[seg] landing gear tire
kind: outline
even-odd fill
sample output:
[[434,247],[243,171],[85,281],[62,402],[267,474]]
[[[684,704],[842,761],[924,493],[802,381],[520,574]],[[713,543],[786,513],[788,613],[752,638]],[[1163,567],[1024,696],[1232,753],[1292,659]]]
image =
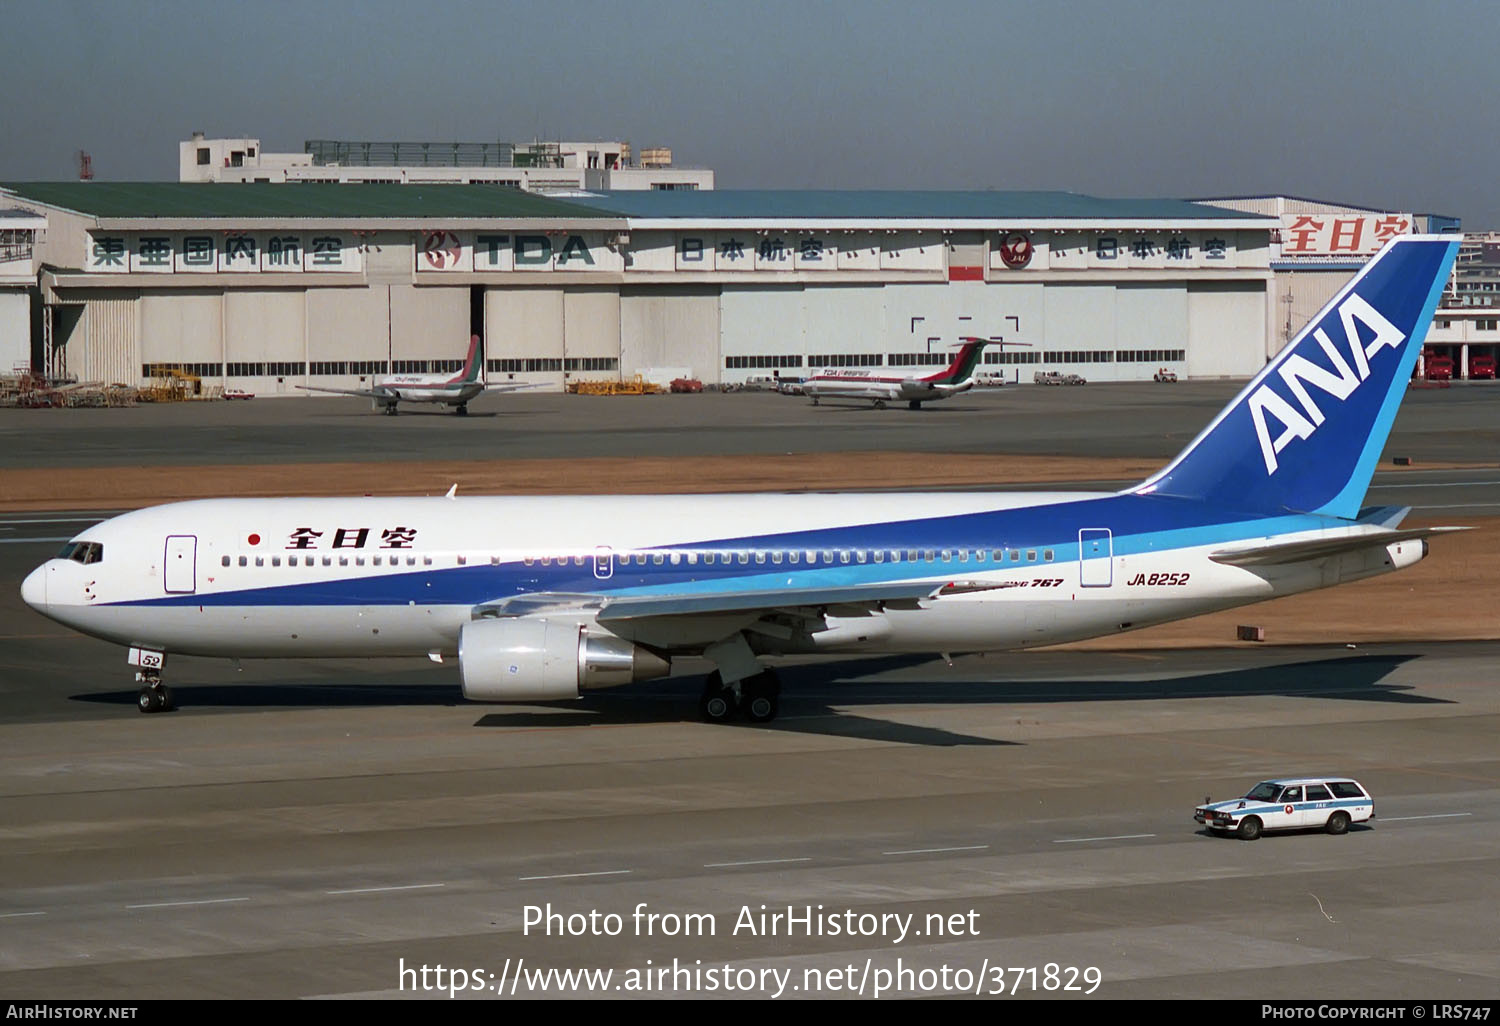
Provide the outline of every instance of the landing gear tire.
[[774,672],[767,670],[743,682],[741,688],[741,712],[748,721],[754,723],[768,723],[775,719],[779,711],[779,699],[780,687],[779,680]]
[[815,406],[819,405],[819,397],[812,397],[811,404]]
[[458,416],[467,416],[467,404],[461,403],[455,407],[455,414]]
[[175,710],[175,706],[169,687],[159,684],[147,684],[141,687],[138,694],[138,709],[143,714]]
[[733,718],[739,706],[739,701],[733,688],[724,685],[719,672],[713,672],[706,678],[699,704],[701,717],[708,723],[723,723]]
[[384,415],[389,416],[397,416],[397,409],[396,405],[392,404],[386,406],[384,409]]
[[882,410],[886,408],[886,403],[882,400],[876,400],[873,404],[873,408],[878,410]]

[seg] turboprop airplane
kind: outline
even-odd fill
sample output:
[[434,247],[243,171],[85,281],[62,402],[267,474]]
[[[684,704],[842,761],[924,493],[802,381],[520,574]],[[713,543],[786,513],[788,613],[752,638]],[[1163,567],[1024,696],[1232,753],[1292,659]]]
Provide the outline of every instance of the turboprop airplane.
[[872,371],[842,368],[825,368],[801,383],[802,392],[817,406],[823,398],[870,400],[876,409],[885,408],[887,401],[906,401],[910,409],[919,409],[924,402],[934,402],[968,390],[973,387],[975,374],[984,346],[991,344],[990,340],[967,338],[947,369],[925,376],[900,376],[882,375]]
[[455,415],[467,415],[467,403],[485,391],[508,391],[537,387],[533,384],[488,384],[482,380],[483,361],[479,335],[473,335],[463,367],[455,374],[391,375],[377,378],[369,389],[344,389],[321,386],[297,386],[305,390],[368,397],[372,399],[374,407],[391,416],[396,416],[398,402],[442,403],[454,407]]
[[1172,462],[1145,481],[1116,493],[799,494],[624,496],[222,499],[168,504],[130,512],[87,528],[24,580],[20,594],[33,609],[81,632],[129,647],[143,712],[172,706],[161,676],[169,654],[234,657],[456,656],[464,694],[476,701],[535,702],[666,675],[677,656],[704,656],[714,664],[699,701],[705,719],[767,721],[777,714],[780,686],[767,661],[789,653],[945,653],[1025,648],[1106,635],[1386,573],[1417,563],[1438,527],[1402,529],[1406,508],[1360,508],[1459,246],[1452,236],[1407,236],[1388,243]]

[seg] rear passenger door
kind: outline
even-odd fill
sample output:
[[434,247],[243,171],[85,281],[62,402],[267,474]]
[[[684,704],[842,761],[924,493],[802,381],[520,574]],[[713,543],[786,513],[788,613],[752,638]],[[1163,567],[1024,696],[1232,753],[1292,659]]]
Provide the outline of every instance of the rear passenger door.
[[1320,783],[1306,786],[1305,797],[1304,827],[1322,827],[1326,824],[1334,809],[1333,797],[1328,788]]

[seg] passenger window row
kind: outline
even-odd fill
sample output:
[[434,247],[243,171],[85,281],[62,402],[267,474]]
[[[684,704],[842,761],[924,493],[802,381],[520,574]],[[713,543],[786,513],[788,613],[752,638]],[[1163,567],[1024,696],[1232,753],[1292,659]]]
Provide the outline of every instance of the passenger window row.
[[[269,556],[225,555],[221,556],[221,566],[228,567],[236,564],[240,567],[254,566],[259,567],[265,566],[280,567],[284,564],[290,567],[301,565],[309,567],[318,565],[327,566],[365,566],[368,560],[370,565],[378,567],[385,565],[394,568],[401,566],[403,557],[396,555],[367,557],[363,555],[350,556],[346,555],[333,556],[291,555],[284,556],[278,555]],[[419,558],[422,566],[433,566],[433,557],[429,555],[419,556],[409,554],[404,557],[406,566],[417,567]],[[465,557],[458,557],[461,564]]]
[[[895,563],[942,563],[1011,564],[1022,563],[1023,549],[972,550],[968,549],[842,550],[752,550],[718,551],[678,550],[616,554],[614,558],[620,567],[699,565],[711,566],[786,565],[826,566]],[[350,555],[221,556],[222,567],[273,566],[347,566],[403,566],[434,566],[432,555]],[[523,556],[524,566],[585,566],[595,555]],[[82,562],[96,562],[102,559],[102,548],[96,543],[81,543],[67,547],[59,557]],[[1054,549],[1024,549],[1024,563],[1037,562],[1039,552],[1044,563],[1054,561]],[[467,555],[453,556],[456,566],[469,565]],[[502,558],[493,554],[488,560],[491,565],[501,565]]]

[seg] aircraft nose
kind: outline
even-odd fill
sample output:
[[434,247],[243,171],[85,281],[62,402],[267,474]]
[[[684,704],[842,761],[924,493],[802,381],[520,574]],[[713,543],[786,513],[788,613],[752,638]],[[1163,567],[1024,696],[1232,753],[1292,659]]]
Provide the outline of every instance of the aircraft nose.
[[46,566],[35,568],[23,581],[21,587],[21,597],[28,606],[40,612],[44,612],[47,605],[47,571]]

